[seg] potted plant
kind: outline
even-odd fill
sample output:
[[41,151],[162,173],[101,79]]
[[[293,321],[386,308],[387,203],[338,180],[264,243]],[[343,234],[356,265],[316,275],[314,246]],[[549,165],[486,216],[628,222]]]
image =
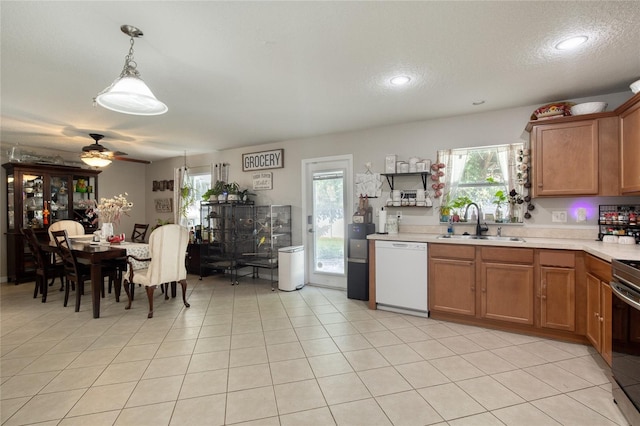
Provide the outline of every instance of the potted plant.
[[249,192],[249,189],[243,189],[245,190],[240,190],[238,193],[239,199],[240,201],[245,202],[249,201],[248,197],[251,195],[251,196],[255,196],[255,194]]
[[227,194],[227,201],[238,201],[240,200],[239,193],[240,189],[238,183],[236,182],[232,182],[225,185],[225,191]]
[[440,213],[440,222],[448,222],[450,218],[451,212],[453,208],[453,202],[450,192],[443,195],[440,205],[439,209]]
[[213,187],[207,190],[202,196],[203,200],[208,201],[219,201],[223,202],[226,201],[226,193],[225,191],[226,183],[220,180],[215,183]]
[[503,216],[502,205],[508,201],[507,196],[503,190],[498,190],[494,195],[494,200],[491,202],[496,205],[495,216],[495,222],[499,223],[503,222]]
[[465,219],[461,218],[462,214],[462,209],[466,207],[469,204],[473,202],[467,195],[461,195],[456,198],[451,203],[453,211],[453,221],[456,222],[465,221]]
[[182,200],[179,209],[179,215],[186,218],[188,213],[189,208],[195,203],[195,192],[192,186],[187,183],[184,187],[180,188],[180,196]]

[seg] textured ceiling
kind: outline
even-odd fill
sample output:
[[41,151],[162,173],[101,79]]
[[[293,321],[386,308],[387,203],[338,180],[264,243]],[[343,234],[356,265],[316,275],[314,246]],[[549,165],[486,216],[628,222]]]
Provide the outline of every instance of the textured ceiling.
[[[640,76],[640,3],[633,1],[395,2],[178,2],[74,1],[68,2],[2,1],[0,5],[1,31],[1,142],[76,151],[92,142],[87,133],[104,133],[106,147],[127,152],[133,157],[151,160],[223,149],[372,127],[624,91]],[[125,115],[92,106],[92,98],[119,76],[130,41],[118,28],[124,23],[142,28],[145,36],[135,42],[135,56],[142,78],[170,110],[166,115],[151,117]],[[561,52],[552,48],[558,41],[575,34],[589,35],[589,42],[573,52]],[[387,80],[398,73],[412,76],[411,84],[400,89],[390,87]],[[477,100],[486,100],[482,106],[471,106]]]

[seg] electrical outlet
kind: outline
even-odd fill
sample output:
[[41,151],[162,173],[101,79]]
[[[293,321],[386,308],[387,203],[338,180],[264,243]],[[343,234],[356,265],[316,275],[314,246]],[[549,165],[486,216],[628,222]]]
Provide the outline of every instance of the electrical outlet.
[[395,216],[396,214],[397,219],[400,220],[402,219],[402,211],[396,211]]
[[582,222],[586,222],[587,220],[587,212],[585,208],[578,208],[577,210],[576,221],[580,223]]
[[552,211],[552,222],[561,223],[566,223],[567,221],[567,212],[565,211]]

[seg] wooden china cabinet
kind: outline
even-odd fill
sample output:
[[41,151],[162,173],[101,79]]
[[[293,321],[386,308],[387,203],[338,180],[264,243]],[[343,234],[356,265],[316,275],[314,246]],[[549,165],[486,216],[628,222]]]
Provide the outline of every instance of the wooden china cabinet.
[[40,240],[44,241],[48,240],[47,229],[50,224],[60,220],[75,220],[84,224],[86,233],[93,232],[96,228],[85,215],[86,209],[98,197],[98,174],[102,171],[47,164],[7,163],[2,165],[6,170],[6,180],[7,202],[6,210],[7,222],[7,259],[8,279],[17,283],[32,280],[35,276],[33,257],[23,239],[20,230],[27,227],[32,228]]

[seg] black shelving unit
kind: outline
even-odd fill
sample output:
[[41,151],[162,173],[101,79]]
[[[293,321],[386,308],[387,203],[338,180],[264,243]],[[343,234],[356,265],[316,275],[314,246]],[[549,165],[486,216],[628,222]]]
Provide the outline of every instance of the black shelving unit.
[[621,205],[599,205],[599,230],[598,239],[602,240],[605,235],[634,236],[637,244],[640,240],[640,205],[625,204]]
[[253,203],[227,202],[223,203],[213,202],[201,202],[200,212],[201,216],[201,233],[202,243],[200,247],[200,278],[207,275],[212,271],[229,272],[232,285],[238,283],[238,268],[242,266],[239,260],[245,252],[253,252],[255,240],[254,231],[254,208]]

